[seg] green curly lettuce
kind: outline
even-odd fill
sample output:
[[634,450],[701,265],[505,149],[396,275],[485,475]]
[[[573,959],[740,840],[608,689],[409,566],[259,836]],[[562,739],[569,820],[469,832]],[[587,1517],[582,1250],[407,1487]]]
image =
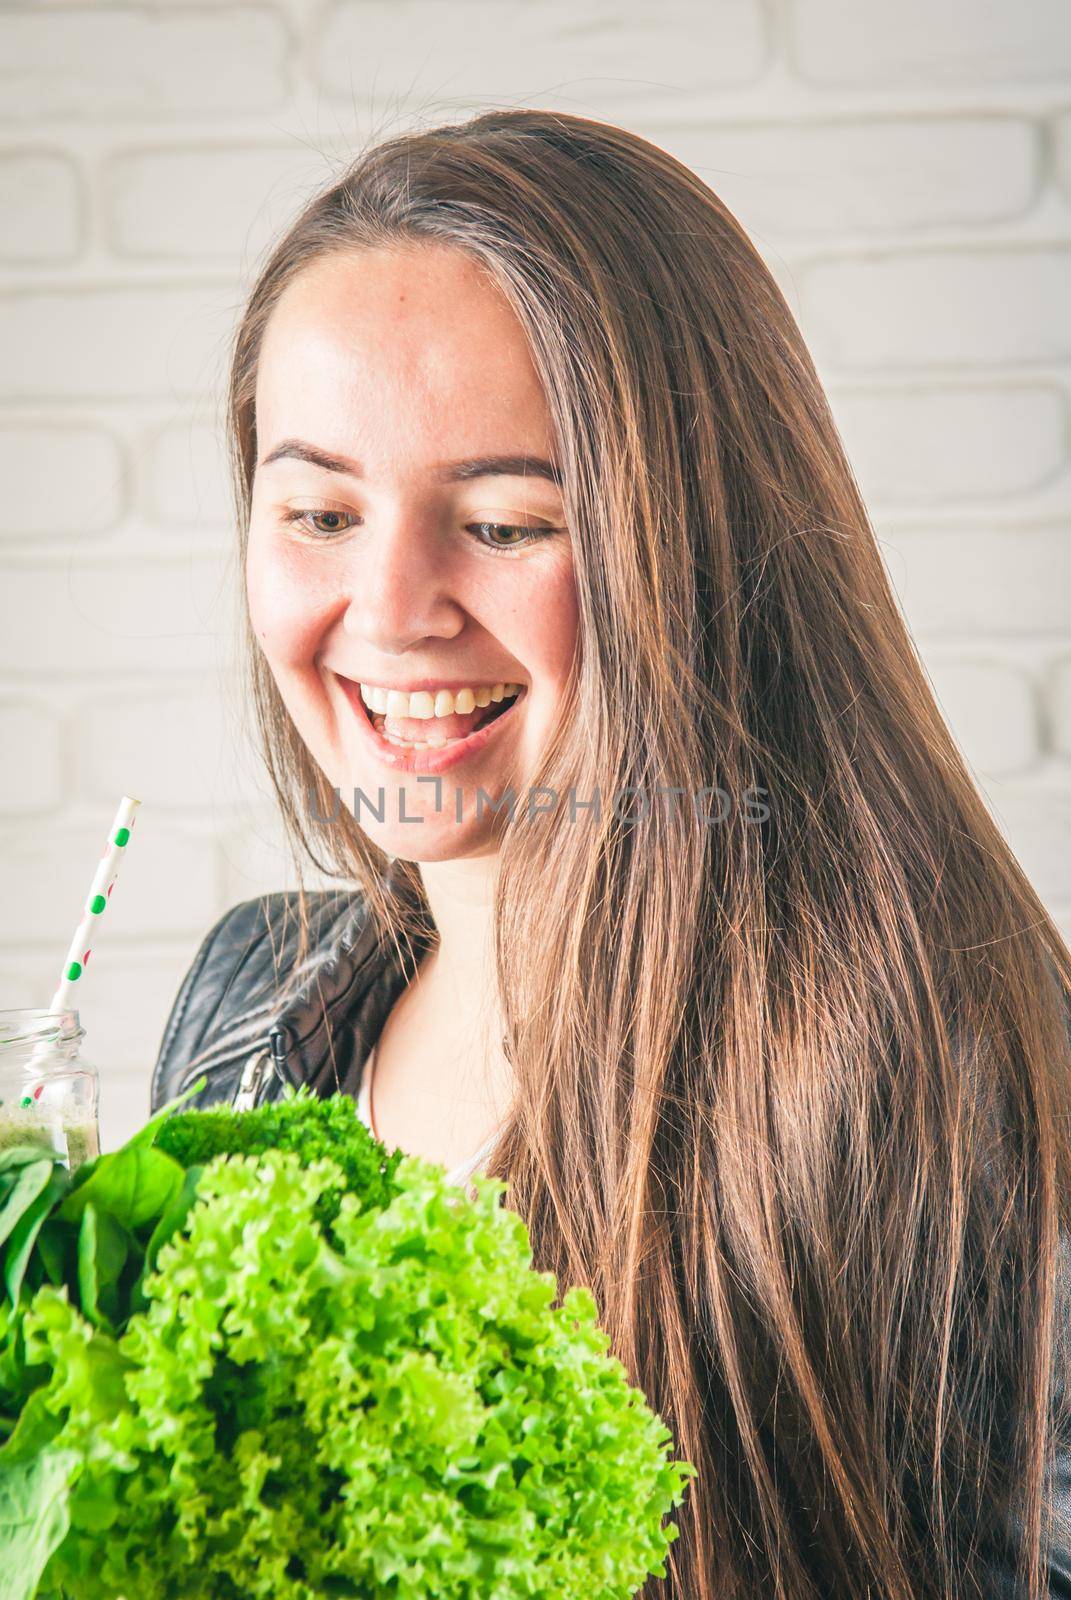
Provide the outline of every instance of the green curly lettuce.
[[259,1153],[216,1156],[196,1166],[196,1193],[140,1285],[145,1304],[118,1336],[91,1322],[65,1283],[42,1283],[21,1314],[26,1370],[46,1375],[30,1395],[0,1460],[0,1545],[6,1511],[33,1580],[9,1595],[47,1600],[319,1600],[328,1596],[518,1600],[623,1600],[665,1569],[664,1554],[679,1530],[663,1519],[682,1499],[691,1464],[665,1458],[671,1436],[611,1353],[589,1290],[573,1286],[555,1308],[555,1276],[534,1271],[524,1220],[497,1202],[505,1184],[478,1176],[471,1201],[431,1163],[399,1155],[384,1204],[368,1205],[332,1157],[268,1148]]

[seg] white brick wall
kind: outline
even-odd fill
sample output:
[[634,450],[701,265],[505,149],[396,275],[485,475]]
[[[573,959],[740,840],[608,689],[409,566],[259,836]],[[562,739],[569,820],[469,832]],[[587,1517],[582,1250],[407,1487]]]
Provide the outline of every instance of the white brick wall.
[[848,6],[841,0],[795,0],[791,52],[802,75],[813,83],[936,88],[953,85],[974,89],[1006,83],[1061,82],[1071,70],[1071,23],[1066,6],[1046,0],[1016,0],[1014,6],[991,0],[898,0],[894,7],[876,0]]
[[982,253],[961,246],[940,251],[891,251],[816,261],[804,273],[800,289],[813,352],[826,366],[866,369],[1026,366],[1071,360],[1071,250],[1030,246]]
[[102,1067],[104,1144],[117,1145],[147,1114],[149,1074],[174,991],[211,920],[236,900],[295,881],[254,750],[233,664],[238,587],[220,423],[227,336],[253,266],[308,193],[369,137],[507,102],[555,107],[626,124],[685,159],[739,214],[789,298],[817,360],[894,581],[943,709],[987,799],[1039,891],[1071,937],[1071,472],[1071,10],[1064,0],[673,0],[657,8],[626,0],[288,0],[259,4],[16,4],[0,11],[0,347],[0,852],[5,890],[0,927],[0,1005],[46,1004],[115,802],[124,790],[143,800],[135,844],[97,945],[82,1001],[88,1053]]

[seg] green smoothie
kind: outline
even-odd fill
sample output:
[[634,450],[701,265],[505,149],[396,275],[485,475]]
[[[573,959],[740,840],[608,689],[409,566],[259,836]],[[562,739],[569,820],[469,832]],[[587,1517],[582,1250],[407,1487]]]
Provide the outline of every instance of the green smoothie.
[[72,1173],[85,1162],[95,1159],[100,1154],[98,1130],[94,1121],[85,1123],[69,1123],[64,1130],[67,1148],[67,1166]]
[[99,1155],[99,1139],[95,1122],[73,1122],[63,1125],[46,1121],[31,1108],[10,1108],[5,1106],[0,1109],[0,1151],[17,1146],[36,1146],[51,1154],[59,1154],[72,1173],[81,1165]]

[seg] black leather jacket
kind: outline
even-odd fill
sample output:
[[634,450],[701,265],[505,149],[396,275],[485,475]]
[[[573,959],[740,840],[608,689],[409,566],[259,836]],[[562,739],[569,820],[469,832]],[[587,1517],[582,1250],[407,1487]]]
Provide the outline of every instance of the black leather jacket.
[[203,1073],[209,1079],[204,1090],[185,1104],[192,1107],[227,1102],[247,1107],[278,1098],[285,1084],[309,1083],[322,1096],[339,1090],[356,1098],[365,1062],[398,995],[409,982],[427,946],[419,941],[400,951],[376,939],[361,896],[351,891],[323,891],[307,895],[310,924],[310,953],[302,980],[280,999],[279,975],[289,972],[297,949],[296,894],[279,893],[245,901],[225,913],[208,933],[180,987],[167,1022],[152,1078],[151,1107],[155,1111]]
[[[279,893],[242,902],[224,914],[209,931],[181,985],[168,1018],[152,1078],[151,1107],[154,1112],[203,1073],[208,1084],[187,1106],[232,1103],[246,1107],[279,1098],[285,1084],[309,1083],[324,1097],[339,1090],[356,1098],[366,1060],[397,997],[415,972],[426,947],[419,943],[399,950],[376,939],[360,895],[340,890],[308,895],[312,950],[299,981],[288,996],[280,1000],[278,974],[289,972],[297,946],[296,895]],[[1055,1508],[1065,1526],[1053,1536],[1047,1568],[1048,1595],[1071,1600],[1071,1447],[1058,1449],[1050,1484]],[[1006,1553],[994,1556],[986,1595],[994,1600],[1022,1600],[1023,1591],[1013,1583],[1015,1528],[1005,1536]]]

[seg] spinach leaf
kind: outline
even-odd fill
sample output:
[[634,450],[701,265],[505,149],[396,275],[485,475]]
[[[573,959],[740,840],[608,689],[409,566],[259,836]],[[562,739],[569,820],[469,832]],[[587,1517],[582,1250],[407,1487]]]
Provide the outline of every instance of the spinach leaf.
[[91,1201],[84,1208],[77,1246],[78,1284],[81,1310],[91,1323],[114,1335],[117,1331],[115,1324],[120,1316],[118,1286],[121,1273],[129,1255],[138,1247],[130,1234],[107,1212],[98,1212]]
[[19,1167],[0,1207],[0,1245],[7,1239],[24,1213],[45,1187],[52,1174],[54,1163],[49,1157],[42,1158],[39,1150],[38,1158]]
[[60,1221],[80,1223],[86,1205],[91,1202],[100,1211],[109,1213],[122,1226],[133,1231],[158,1218],[182,1186],[184,1170],[179,1163],[159,1149],[133,1141],[115,1152],[98,1157],[92,1164],[93,1169],[84,1182],[72,1188],[56,1212]]
[[71,1477],[80,1462],[80,1455],[72,1450],[47,1449],[31,1458],[5,1461],[5,1452],[0,1452],[0,1545],[4,1558],[0,1565],[0,1600],[32,1600],[49,1559],[66,1537],[70,1524],[68,1495]]
[[17,1304],[23,1279],[33,1246],[41,1226],[58,1199],[69,1189],[69,1174],[63,1165],[58,1163],[52,1167],[45,1187],[23,1211],[9,1236],[3,1259],[4,1280],[13,1304]]

